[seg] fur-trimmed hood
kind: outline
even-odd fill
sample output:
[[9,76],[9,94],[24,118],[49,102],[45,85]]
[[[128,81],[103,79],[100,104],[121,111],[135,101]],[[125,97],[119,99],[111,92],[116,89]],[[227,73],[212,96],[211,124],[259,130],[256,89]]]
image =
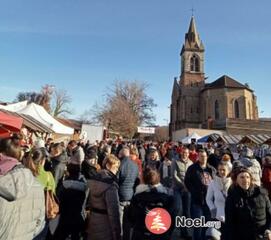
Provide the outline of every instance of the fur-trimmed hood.
[[170,189],[169,189],[165,187],[160,183],[157,184],[152,186],[151,185],[141,184],[136,187],[135,195],[139,194],[140,193],[146,192],[150,192],[151,190],[156,189],[158,193],[161,193],[170,194]]

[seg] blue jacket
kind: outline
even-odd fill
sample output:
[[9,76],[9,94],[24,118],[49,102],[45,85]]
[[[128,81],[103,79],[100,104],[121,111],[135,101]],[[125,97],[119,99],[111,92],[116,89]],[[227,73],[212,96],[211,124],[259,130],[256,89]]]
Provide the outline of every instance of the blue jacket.
[[134,192],[135,187],[139,174],[138,167],[133,161],[128,158],[123,158],[121,162],[121,163],[118,175],[119,183],[119,198],[120,202],[125,201],[129,201],[132,199]]

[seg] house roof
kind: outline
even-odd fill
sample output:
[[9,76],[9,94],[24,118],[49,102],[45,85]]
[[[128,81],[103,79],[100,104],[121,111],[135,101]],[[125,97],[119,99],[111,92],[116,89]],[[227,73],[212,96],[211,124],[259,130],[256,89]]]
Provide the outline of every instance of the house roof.
[[204,91],[205,90],[209,89],[226,88],[233,88],[242,89],[246,89],[252,92],[254,92],[248,86],[244,85],[230,77],[226,75],[223,75],[223,76],[219,78],[213,82],[205,85]]
[[58,121],[67,126],[77,130],[81,130],[82,124],[82,122],[80,121],[75,120],[71,119],[57,118],[56,118]]

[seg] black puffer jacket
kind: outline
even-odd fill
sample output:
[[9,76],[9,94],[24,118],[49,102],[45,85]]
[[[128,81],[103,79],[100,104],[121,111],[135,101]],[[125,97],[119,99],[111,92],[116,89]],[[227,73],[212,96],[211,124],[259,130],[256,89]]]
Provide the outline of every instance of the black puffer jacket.
[[264,235],[265,230],[271,229],[271,207],[266,190],[257,186],[253,186],[248,190],[244,190],[238,186],[235,186],[229,190],[228,196],[226,200],[225,211],[225,235],[223,239],[228,240],[239,240],[244,239],[249,240],[253,240],[257,239],[260,235]]

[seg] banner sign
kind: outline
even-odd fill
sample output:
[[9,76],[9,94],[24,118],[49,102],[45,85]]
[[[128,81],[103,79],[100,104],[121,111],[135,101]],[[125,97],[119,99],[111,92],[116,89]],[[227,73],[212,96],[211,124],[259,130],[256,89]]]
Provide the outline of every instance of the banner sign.
[[138,133],[142,133],[153,134],[155,133],[155,128],[153,127],[137,127],[137,129]]

